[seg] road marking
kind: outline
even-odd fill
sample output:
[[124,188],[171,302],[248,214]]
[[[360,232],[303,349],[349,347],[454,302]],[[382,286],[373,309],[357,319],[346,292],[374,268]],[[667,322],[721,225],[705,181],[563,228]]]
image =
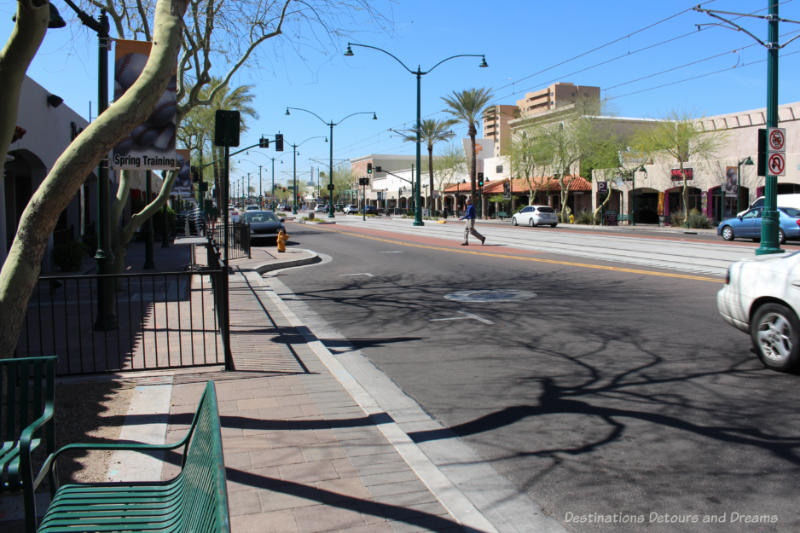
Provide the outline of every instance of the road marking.
[[374,275],[370,273],[354,273],[350,274],[343,274],[340,276],[344,277],[361,276],[374,277]]
[[722,278],[667,272],[662,272],[639,269],[560,260],[549,259],[537,257],[521,256],[491,252],[481,252],[462,249],[407,242],[356,233],[333,228],[320,228],[320,230],[329,231],[360,238],[402,246],[455,253],[524,261],[592,269],[645,275],[659,277],[682,279],[718,283],[725,282]]
[[431,319],[431,321],[442,321],[465,320],[470,319],[478,321],[488,325],[494,325],[493,321],[486,319],[472,313],[462,312],[464,311],[458,311],[458,313],[465,316],[457,317],[451,317],[435,319]]

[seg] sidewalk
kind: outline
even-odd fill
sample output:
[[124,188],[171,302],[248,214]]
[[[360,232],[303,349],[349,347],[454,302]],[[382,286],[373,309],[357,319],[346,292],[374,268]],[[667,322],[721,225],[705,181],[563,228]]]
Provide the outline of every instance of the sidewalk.
[[[236,532],[403,531],[461,531],[463,523],[482,531],[493,531],[492,526],[469,506],[448,511],[385,436],[380,426],[388,422],[378,414],[365,412],[318,354],[323,344],[311,345],[304,337],[301,325],[281,307],[279,298],[261,279],[262,272],[320,261],[315,253],[290,246],[285,253],[278,254],[273,247],[254,247],[251,259],[232,260],[233,274],[230,281],[232,349],[236,371],[216,375],[229,492],[232,530]],[[173,380],[170,416],[177,421],[194,412],[206,377],[175,375]],[[169,429],[166,441],[174,440],[183,430],[183,425]]]
[[[220,367],[124,374],[103,378],[136,383],[118,439],[152,443],[173,442],[183,437],[207,380],[215,380],[221,421],[232,531],[237,533],[350,531],[357,532],[466,531],[498,531],[391,419],[302,322],[289,309],[261,275],[268,271],[320,262],[318,255],[291,242],[285,253],[278,253],[274,246],[253,248],[251,258],[231,260],[230,295],[231,319],[231,349],[236,370],[226,372]],[[117,452],[110,457],[106,480],[168,479],[175,474],[176,466],[139,454]],[[180,270],[191,264],[190,247],[177,241],[168,248],[155,247],[156,270]],[[18,508],[0,517],[3,531],[22,531],[20,504],[5,500]],[[128,256],[128,271],[141,271],[145,260],[143,243],[132,243]],[[197,246],[194,260],[202,265],[205,250]],[[46,509],[47,494],[38,495],[40,513]]]

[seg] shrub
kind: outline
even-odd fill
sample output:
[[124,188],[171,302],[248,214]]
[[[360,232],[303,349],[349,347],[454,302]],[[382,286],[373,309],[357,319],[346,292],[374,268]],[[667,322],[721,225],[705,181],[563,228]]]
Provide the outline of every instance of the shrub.
[[593,222],[592,211],[582,211],[577,214],[574,222],[577,224],[582,224],[591,225]]
[[81,242],[73,240],[69,240],[54,245],[52,255],[53,262],[58,266],[61,271],[66,272],[74,272],[79,270],[82,264],[84,258],[87,254],[87,247]]
[[688,218],[688,224],[684,219],[682,212],[672,213],[670,216],[670,224],[673,226],[685,226],[691,228],[709,228],[713,227],[711,220],[705,215],[696,209],[692,209],[689,213]]

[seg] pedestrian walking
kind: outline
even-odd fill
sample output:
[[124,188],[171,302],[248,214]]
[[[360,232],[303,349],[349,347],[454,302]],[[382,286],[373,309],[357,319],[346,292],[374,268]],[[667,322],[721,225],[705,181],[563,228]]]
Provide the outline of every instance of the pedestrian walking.
[[464,216],[459,219],[461,220],[465,220],[464,241],[460,245],[465,246],[469,245],[468,240],[470,234],[481,240],[482,246],[485,242],[485,237],[475,230],[476,211],[471,199],[472,198],[467,198],[466,203],[466,211]]

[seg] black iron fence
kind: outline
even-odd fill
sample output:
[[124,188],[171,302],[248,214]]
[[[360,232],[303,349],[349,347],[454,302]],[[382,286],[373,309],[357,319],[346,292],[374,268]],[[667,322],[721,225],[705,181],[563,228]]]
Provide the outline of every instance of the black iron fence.
[[[229,236],[228,240],[229,252],[229,259],[251,258],[250,235],[250,228],[249,224],[241,223],[231,223],[229,226]],[[210,233],[213,242],[222,250],[225,241],[224,236],[224,225],[218,223]]]
[[[184,272],[142,273],[113,275],[41,276],[29,303],[24,327],[17,345],[18,356],[58,354],[58,375],[156,369],[221,364],[226,362],[229,335],[227,317],[227,268],[221,268],[213,247],[209,245],[209,267]],[[98,281],[102,278],[113,278],[113,303],[102,316],[98,316]]]

